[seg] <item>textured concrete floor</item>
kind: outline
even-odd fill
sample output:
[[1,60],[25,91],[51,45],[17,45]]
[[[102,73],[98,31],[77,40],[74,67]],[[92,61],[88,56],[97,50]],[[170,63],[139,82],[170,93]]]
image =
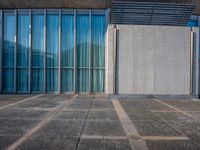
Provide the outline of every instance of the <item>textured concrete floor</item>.
[[18,150],[43,149],[53,150],[59,149],[71,150],[75,149],[80,150],[95,150],[93,149],[102,150],[127,150],[131,149],[140,150],[200,150],[200,100],[188,99],[181,100],[173,99],[150,99],[146,100],[140,99],[125,100],[119,99],[108,99],[104,96],[84,95],[0,95],[0,149]]

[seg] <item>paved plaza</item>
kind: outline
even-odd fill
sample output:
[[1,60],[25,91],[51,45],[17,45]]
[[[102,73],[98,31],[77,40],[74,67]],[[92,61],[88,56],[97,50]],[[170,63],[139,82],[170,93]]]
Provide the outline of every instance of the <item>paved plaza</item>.
[[43,94],[33,95],[0,95],[0,149],[16,150],[28,150],[32,149],[37,150],[93,150],[127,150],[131,149],[138,150],[200,150],[200,100],[191,98],[185,99],[176,98],[166,99],[151,98],[145,99],[110,99],[103,95],[69,95]]

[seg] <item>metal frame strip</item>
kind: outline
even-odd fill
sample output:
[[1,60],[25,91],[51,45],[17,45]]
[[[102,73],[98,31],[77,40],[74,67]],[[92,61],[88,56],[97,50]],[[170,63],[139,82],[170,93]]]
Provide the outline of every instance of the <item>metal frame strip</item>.
[[73,63],[74,67],[74,71],[73,80],[74,80],[73,85],[74,93],[78,92],[76,90],[76,12],[78,11],[74,10],[74,65]]
[[31,38],[32,32],[32,12],[33,11],[29,10],[29,85],[28,83],[29,88],[28,89],[29,93],[31,93],[31,82],[32,76],[31,71],[32,73],[31,65],[32,67],[32,36]]
[[15,11],[15,43],[14,58],[14,91],[16,94],[17,90],[17,80],[16,82],[17,74],[17,44],[18,36],[17,38],[18,33],[17,35],[18,31],[18,21],[17,16],[18,18],[17,11],[16,9]]
[[61,33],[62,33],[61,29],[62,31],[61,26],[61,11],[59,8],[59,53],[58,51],[59,54],[58,55],[59,59],[58,57],[59,64],[58,62],[59,67],[58,72],[58,91],[60,95],[61,92],[61,83],[62,85],[61,80]]
[[43,84],[44,88],[44,93],[46,93],[46,53],[47,49],[46,42],[46,37],[47,33],[46,35],[47,29],[47,24],[46,26],[47,22],[46,24],[47,20],[47,12],[48,11],[44,10],[44,86]]
[[3,46],[2,42],[3,44],[2,40],[3,42],[3,17],[2,10],[0,10],[0,92],[2,92],[2,80],[3,82],[2,77],[2,72],[3,74],[2,69],[3,71],[2,66],[2,61],[3,49],[2,44]]
[[92,53],[92,42],[91,44],[92,40],[92,28],[91,30],[92,24],[92,20],[91,16],[92,18],[92,13],[90,9],[89,14],[89,45],[90,43],[89,50],[89,91],[91,94],[92,90],[92,83],[91,72],[92,74],[91,66],[92,62],[91,64],[92,60],[92,55],[91,57]]

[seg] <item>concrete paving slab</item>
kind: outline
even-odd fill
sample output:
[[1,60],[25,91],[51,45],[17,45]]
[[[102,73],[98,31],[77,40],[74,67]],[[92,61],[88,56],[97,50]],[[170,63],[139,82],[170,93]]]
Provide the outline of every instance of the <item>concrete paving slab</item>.
[[61,111],[63,112],[59,112],[53,119],[54,120],[59,120],[60,119],[65,120],[70,119],[74,120],[78,120],[82,119],[82,120],[86,119],[87,112],[85,111]]
[[95,111],[93,108],[93,110],[89,112],[88,120],[97,120],[99,119],[104,120],[102,119],[107,120],[119,120],[119,119],[116,112],[113,110],[109,110]]
[[89,109],[90,105],[90,104],[85,103],[81,104],[77,104],[71,103],[73,104],[69,104],[67,107],[67,109],[80,110],[80,109],[87,110]]
[[200,120],[200,112],[187,112],[189,113],[193,116],[198,119],[199,122]]
[[141,136],[181,136],[181,133],[180,133],[175,129],[168,125],[167,123],[163,122],[147,122],[149,123],[143,122],[134,122],[134,124],[138,132]]
[[40,121],[38,120],[6,120],[0,123],[0,136],[22,136],[22,135],[36,124]]
[[128,141],[129,140],[111,140],[95,139],[82,139],[81,138],[80,143],[78,147],[78,150],[132,150],[132,149]]
[[114,107],[111,101],[112,100],[94,100],[92,106],[91,105],[91,110],[100,109],[104,109],[102,110],[107,109],[114,109]]
[[42,134],[48,137],[49,136],[59,136],[64,137],[68,136],[71,137],[75,136],[79,136],[83,125],[83,122],[85,121],[81,120],[53,120],[51,121],[46,125],[39,130],[40,134]]
[[145,100],[142,102],[139,101],[141,100],[133,101],[125,101],[121,100],[119,101],[122,106],[125,110],[143,111],[159,110],[172,110],[172,109],[166,106],[160,104],[154,101],[150,100]]
[[147,144],[149,148],[149,150],[199,150],[200,148],[200,147],[199,147],[194,143],[190,141],[179,141],[173,142],[175,141],[147,141]]
[[142,122],[162,122],[162,120],[151,112],[149,111],[135,111],[127,110],[125,111],[128,116],[133,123],[135,122],[139,122],[137,121]]
[[10,145],[16,141],[19,137],[17,136],[0,136],[0,149],[3,150],[5,149]]
[[121,124],[119,121],[117,121],[111,120],[113,121],[105,120],[97,120],[91,121],[93,120],[87,120],[84,128],[83,133],[85,135],[96,135],[113,136],[125,136],[125,133]]
[[200,145],[199,140],[200,142],[200,122],[183,122],[185,123],[177,122],[174,122],[170,123],[173,127],[181,131],[182,133],[183,134],[187,136],[193,141],[194,141]]
[[0,106],[4,106],[17,102],[29,97],[33,96],[31,95],[24,95],[20,96],[10,95],[1,95],[0,98]]
[[172,105],[176,107],[181,110],[186,111],[199,111],[200,109],[200,103],[195,101],[189,100],[185,101],[187,100],[184,101],[180,100],[173,100],[175,101],[171,100],[164,100],[165,103]]
[[27,139],[27,141],[18,147],[17,150],[71,150],[75,149],[76,144],[78,139],[77,137],[69,137],[53,136],[54,135],[50,136],[41,135],[37,134],[38,135],[34,135],[29,139]]
[[194,122],[198,121],[193,118],[188,116],[187,116],[180,112],[164,112],[166,113],[158,112],[153,112],[160,117],[168,122]]
[[14,120],[19,119],[40,119],[45,117],[48,113],[47,111],[36,111],[28,110],[30,111],[24,110],[14,110],[10,109],[12,110],[6,110],[0,111],[0,119],[16,119]]

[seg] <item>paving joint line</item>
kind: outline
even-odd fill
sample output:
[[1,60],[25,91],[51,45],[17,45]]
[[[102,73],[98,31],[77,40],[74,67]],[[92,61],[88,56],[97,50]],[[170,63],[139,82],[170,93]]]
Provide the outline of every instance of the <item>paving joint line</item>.
[[49,122],[55,115],[56,114],[61,111],[62,111],[62,109],[68,105],[73,99],[77,97],[77,95],[74,95],[74,96],[69,99],[71,100],[67,100],[64,104],[60,105],[60,106],[57,110],[53,111],[48,115],[47,116],[47,117],[36,125],[36,126],[29,130],[27,130],[27,132],[21,137],[7,148],[7,150],[14,150],[19,146],[22,144],[36,132]]
[[26,98],[20,101],[13,103],[3,106],[0,107],[0,110],[8,108],[14,106],[18,104],[20,104],[24,102],[29,101],[33,99],[38,98],[44,95],[45,94],[40,94],[38,95]]
[[154,101],[155,101],[166,106],[167,106],[172,109],[176,110],[176,111],[181,113],[196,120],[197,120],[199,119],[193,116],[189,113],[178,108],[172,105],[166,103],[157,99],[154,99]]
[[76,145],[75,150],[77,150],[80,143],[80,140],[83,134],[83,131],[85,127],[86,122],[88,118],[89,114],[90,111],[94,100],[94,96],[93,95],[92,100],[90,104],[90,107],[88,109],[84,122],[80,133],[80,137],[79,137],[77,142]]
[[[112,99],[112,102],[114,106],[116,112],[118,116],[122,126],[124,130],[130,144],[132,149],[134,150],[135,149],[149,150],[149,149],[146,143],[141,137],[137,131],[134,125],[130,119],[117,99]],[[135,140],[136,139],[138,140]]]

